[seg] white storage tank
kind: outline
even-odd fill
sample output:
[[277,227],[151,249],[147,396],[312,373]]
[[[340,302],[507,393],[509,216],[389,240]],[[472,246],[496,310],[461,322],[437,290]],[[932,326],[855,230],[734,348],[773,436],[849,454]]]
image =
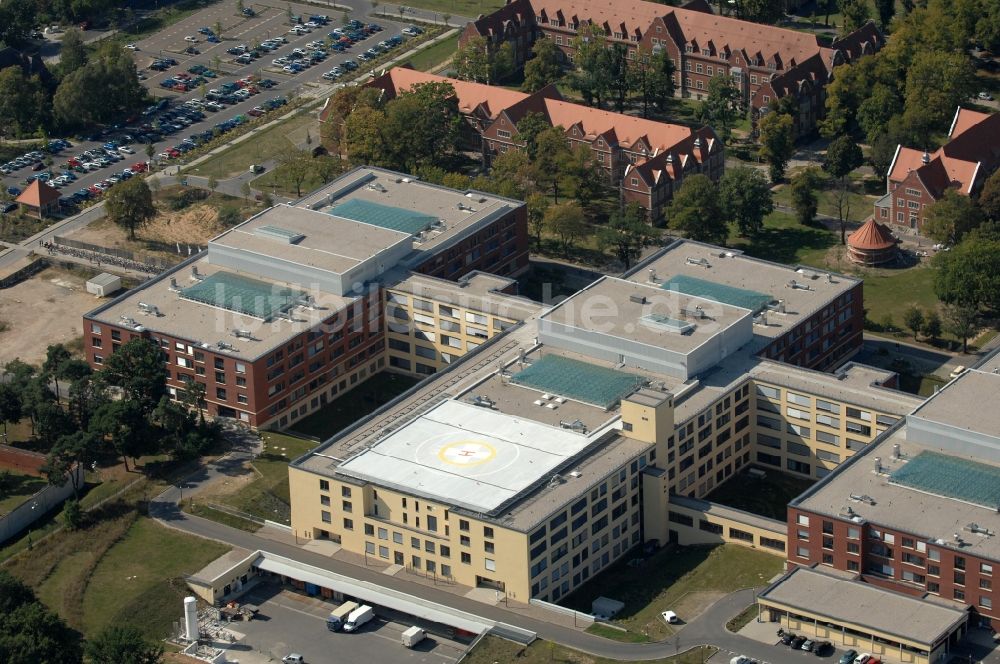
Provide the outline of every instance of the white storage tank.
[[189,596],[184,598],[184,609],[185,637],[189,642],[197,641],[199,633],[199,628],[197,606],[197,600],[194,596]]
[[121,277],[107,273],[101,273],[86,282],[86,288],[87,292],[101,297],[106,297],[120,290],[121,288]]

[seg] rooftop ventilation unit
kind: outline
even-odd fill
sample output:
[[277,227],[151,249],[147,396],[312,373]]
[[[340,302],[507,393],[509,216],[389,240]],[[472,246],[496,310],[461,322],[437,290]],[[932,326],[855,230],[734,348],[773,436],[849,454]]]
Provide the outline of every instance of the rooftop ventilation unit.
[[648,281],[651,283],[658,283],[657,272],[653,267],[648,270],[648,276],[649,274]]
[[200,281],[204,279],[203,275],[200,274],[196,265],[191,267],[191,279],[195,280]]
[[975,534],[990,537],[994,536],[995,532],[981,526],[974,522],[967,525],[965,529]]
[[238,338],[249,339],[253,339],[253,334],[250,330],[242,329],[236,329],[232,331],[233,335]]
[[894,443],[892,449],[891,458],[895,460],[899,460],[902,456],[901,451],[901,447],[899,443]]
[[403,177],[402,179],[401,177],[401,182],[405,183],[409,183],[412,182],[411,178],[407,177]]
[[580,431],[582,432],[586,430],[586,425],[580,419],[576,419],[572,421],[560,421],[560,425],[563,429],[567,429],[575,431]]
[[495,408],[495,402],[491,399],[485,396],[479,395],[476,395],[472,401],[472,404],[480,407],[492,409]]
[[560,475],[556,474],[551,477],[548,484],[551,487],[557,486],[563,484],[566,480]]
[[711,267],[711,266],[707,258],[701,257],[690,257],[690,256],[686,258],[686,262],[691,265],[697,265],[707,267]]
[[152,315],[158,317],[160,316],[160,312],[157,306],[143,302],[139,302],[138,307],[142,312],[148,315]]
[[387,192],[387,190],[381,183],[377,182],[373,182],[367,186],[367,189],[378,192],[383,193]]
[[138,326],[137,322],[132,318],[126,315],[120,316],[120,321],[125,325],[129,327],[133,327],[134,328]]
[[169,290],[173,292],[180,292],[180,288],[177,282],[176,277],[170,277]]
[[966,544],[960,534],[956,532],[957,533],[953,533],[953,537],[955,545],[960,548]]
[[645,296],[641,295],[636,295],[634,294],[629,296],[630,302],[638,304],[646,304],[646,300]]
[[680,311],[682,315],[684,315],[699,319],[704,319],[707,317],[701,305],[695,305],[695,308],[690,308],[682,307]]
[[466,212],[470,213],[475,212],[475,209],[470,206],[466,205],[460,202],[456,204],[456,208],[460,211]]
[[811,290],[811,287],[807,284],[801,283],[794,279],[792,279],[787,283],[787,287],[794,289],[807,290]]
[[859,495],[851,493],[849,497],[853,501],[865,503],[874,506],[877,502],[871,497],[866,494]]
[[767,307],[770,310],[780,314],[786,314],[786,307],[784,299],[779,299],[767,305]]
[[571,477],[576,478],[578,478],[582,476],[581,472],[577,470],[574,470],[568,473]]
[[759,314],[753,318],[753,324],[758,325],[763,327],[767,327],[768,325],[767,311],[763,311]]
[[884,471],[881,463],[881,457],[874,457],[874,470],[876,474],[880,474]]
[[220,350],[225,351],[231,351],[235,349],[233,345],[221,340],[216,343],[216,347]]
[[304,294],[298,298],[296,302],[299,305],[309,309],[315,309],[315,300],[312,295]]

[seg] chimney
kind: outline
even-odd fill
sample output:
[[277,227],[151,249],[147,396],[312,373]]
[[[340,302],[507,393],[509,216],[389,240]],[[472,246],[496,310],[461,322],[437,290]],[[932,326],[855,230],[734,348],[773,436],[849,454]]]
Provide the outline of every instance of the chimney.
[[696,138],[693,145],[696,149],[700,149],[701,145],[701,141],[700,137],[696,137]]
[[930,158],[929,153],[925,150],[921,158],[923,164],[927,164],[930,162]]

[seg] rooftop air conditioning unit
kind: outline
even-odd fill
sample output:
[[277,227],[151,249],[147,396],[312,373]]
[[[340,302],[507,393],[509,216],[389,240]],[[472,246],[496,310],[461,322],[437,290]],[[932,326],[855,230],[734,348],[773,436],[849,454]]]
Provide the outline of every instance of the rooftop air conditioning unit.
[[638,304],[646,304],[646,300],[645,296],[641,295],[636,295],[634,294],[629,296],[630,302]]

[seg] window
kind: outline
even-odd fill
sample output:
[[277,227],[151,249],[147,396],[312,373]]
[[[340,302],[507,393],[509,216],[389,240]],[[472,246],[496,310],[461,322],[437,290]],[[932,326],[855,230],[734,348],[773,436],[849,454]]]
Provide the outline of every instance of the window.
[[327,523],[331,523],[332,519],[331,518],[331,513],[328,511],[323,510],[325,511],[321,511],[321,518],[322,522]]
[[496,571],[495,560],[486,558],[484,561],[484,566],[487,571]]
[[462,552],[460,557],[463,564],[471,564],[471,555],[467,552]]
[[492,527],[484,526],[483,531],[483,533],[484,537],[489,538],[494,538],[494,530]]
[[319,479],[320,490],[323,491],[329,491],[330,489],[329,481],[321,479],[320,481]]

